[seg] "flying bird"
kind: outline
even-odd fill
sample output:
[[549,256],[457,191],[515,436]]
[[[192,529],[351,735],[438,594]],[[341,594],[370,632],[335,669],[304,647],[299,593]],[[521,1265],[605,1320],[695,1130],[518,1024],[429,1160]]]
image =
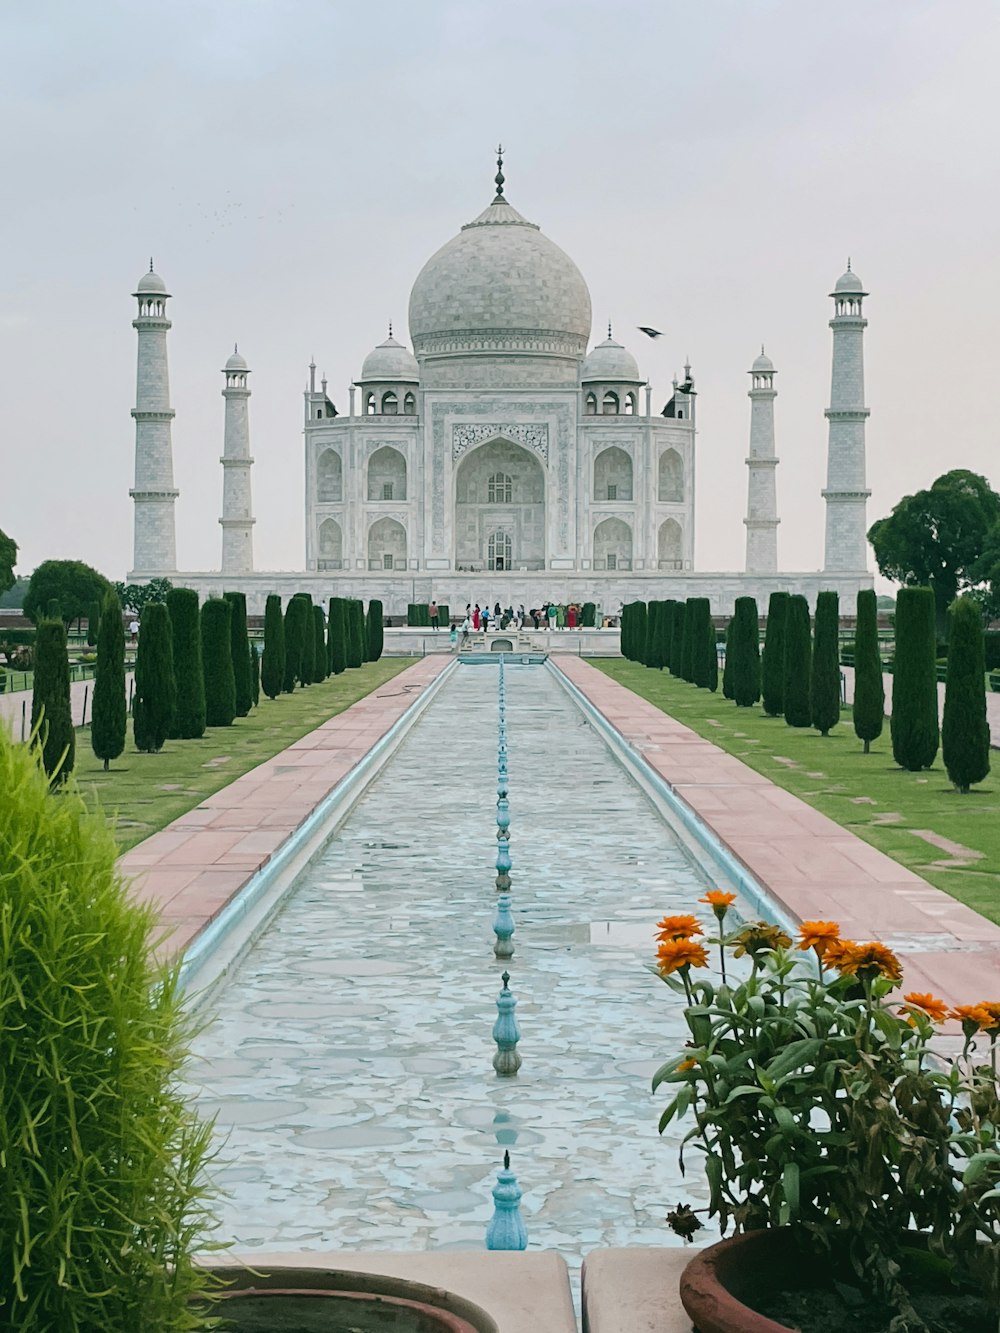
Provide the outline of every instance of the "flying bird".
[[652,339],[662,336],[662,332],[651,327],[641,326],[637,326],[639,330]]

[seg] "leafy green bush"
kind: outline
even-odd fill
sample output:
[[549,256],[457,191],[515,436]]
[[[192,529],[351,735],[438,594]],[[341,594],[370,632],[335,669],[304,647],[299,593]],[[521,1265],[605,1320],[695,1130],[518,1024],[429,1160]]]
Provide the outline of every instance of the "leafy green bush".
[[198,593],[189,588],[172,588],[167,594],[166,603],[170,618],[173,640],[173,659],[176,688],[176,703],[169,735],[175,739],[200,738],[206,729],[206,710]]
[[716,634],[711,615],[710,601],[706,596],[689,599],[692,606],[691,618],[692,648],[691,664],[693,681],[699,688],[706,688],[714,692],[718,685],[718,666]]
[[322,607],[317,605],[311,605],[313,641],[313,674],[312,679],[314,683],[320,683],[325,680],[329,673],[327,661],[326,633]]
[[591,628],[595,627],[596,621],[596,606],[594,602],[588,601],[583,604],[581,616],[581,626],[585,628]]
[[784,664],[785,626],[789,596],[786,591],[777,591],[770,594],[765,630],[764,648],[761,664],[761,695],[763,712],[768,716],[781,717],[784,710]]
[[231,726],[236,715],[235,686],[231,641],[231,626],[232,606],[230,602],[220,598],[209,598],[201,606],[201,631],[205,687],[206,723],[208,727]]
[[960,793],[967,793],[971,785],[982,781],[990,772],[990,732],[987,718],[982,620],[978,604],[971,597],[959,597],[949,608],[949,652],[941,737],[943,761],[950,780]]
[[328,630],[330,663],[333,674],[341,674],[347,667],[347,644],[346,603],[343,598],[335,597],[330,599]]
[[60,618],[67,623],[85,615],[95,602],[100,602],[111,587],[106,578],[84,562],[69,560],[47,560],[38,566],[31,575],[28,590],[23,601],[23,613],[36,623],[54,609],[51,603],[58,603],[58,614],[50,618]]
[[260,683],[266,696],[273,700],[282,692],[285,670],[284,620],[283,622],[280,596],[272,594],[267,596],[265,610],[264,643],[263,659],[260,666]]
[[788,600],[785,616],[784,635],[784,670],[782,686],[784,717],[787,723],[794,727],[809,727],[811,720],[810,698],[811,634],[809,606],[806,597],[792,594]]
[[852,712],[855,733],[864,745],[864,753],[870,753],[870,743],[881,735],[884,722],[884,686],[877,631],[877,602],[874,590],[859,590],[857,597],[857,614],[856,639],[852,646],[855,670]]
[[296,681],[300,679],[301,673],[305,620],[305,606],[299,597],[293,596],[286,606],[284,616],[285,670],[283,685],[283,692],[290,693],[294,691]]
[[135,689],[133,699],[133,735],[136,748],[143,752],[158,753],[171,730],[176,704],[176,684],[173,665],[173,640],[169,614],[163,602],[147,603],[142,613],[135,665]]
[[364,633],[362,604],[356,599],[347,599],[345,608],[347,633],[346,644],[346,659],[348,668],[357,668],[362,666],[364,662],[364,654],[363,637]]
[[759,615],[755,597],[737,597],[734,607],[731,650],[733,655],[732,678],[732,697],[738,707],[751,707],[761,698],[761,667],[759,641]]
[[192,1317],[187,1300],[204,1285],[190,1258],[211,1229],[203,1170],[209,1154],[210,1127],[197,1120],[178,1082],[191,1029],[182,1011],[176,970],[154,959],[155,920],[152,909],[131,901],[116,867],[118,850],[104,818],[90,814],[74,789],[53,797],[36,752],[12,743],[0,727],[0,1140],[0,1329],[10,1333],[163,1333],[208,1326]]
[[686,602],[678,600],[674,602],[673,608],[668,666],[672,675],[679,679],[682,678],[684,629],[687,615]]
[[840,721],[840,678],[838,645],[839,623],[839,599],[836,591],[820,591],[817,596],[810,682],[810,708],[812,725],[824,736]]
[[[371,599],[368,606],[366,631],[368,651],[367,656],[369,661],[378,661],[382,655],[384,644],[383,617],[383,603],[379,600]],[[442,623],[447,625],[447,613]]]
[[935,622],[936,608],[934,591],[927,587],[902,587],[896,598],[895,649],[890,730],[894,760],[901,768],[915,772],[933,765],[939,742]]
[[75,765],[75,731],[72,723],[69,674],[65,627],[61,619],[40,622],[37,633],[31,716],[32,734],[36,733],[46,774],[57,784],[65,781]]
[[247,716],[253,704],[251,674],[249,658],[249,640],[247,627],[246,596],[243,592],[231,591],[223,594],[225,600],[229,601],[232,607],[232,614],[230,626],[235,692],[236,716]]
[[95,757],[103,761],[104,770],[108,771],[110,760],[120,757],[125,748],[127,732],[127,706],[125,694],[125,646],[121,607],[116,594],[109,590],[100,619],[98,642],[98,663],[95,677],[91,721],[91,744]]

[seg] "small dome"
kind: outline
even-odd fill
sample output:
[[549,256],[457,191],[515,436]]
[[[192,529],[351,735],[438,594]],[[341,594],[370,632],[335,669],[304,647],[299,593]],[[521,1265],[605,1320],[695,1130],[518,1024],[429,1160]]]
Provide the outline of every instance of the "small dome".
[[864,294],[863,284],[858,275],[849,268],[837,281],[833,295],[844,293],[857,293]]
[[391,334],[388,338],[374,349],[365,359],[360,377],[357,382],[362,383],[369,381],[396,381],[419,382],[419,371],[416,359],[408,349],[393,338]]
[[774,365],[770,358],[765,355],[762,348],[761,354],[755,360],[751,369],[751,373],[774,373]]
[[583,363],[580,379],[584,382],[596,381],[641,383],[642,380],[635,357],[610,336],[606,340],[593,348]]
[[235,348],[234,352],[228,359],[225,366],[225,371],[247,371],[248,369],[246,361],[238,352]]
[[149,271],[143,274],[137,285],[136,294],[149,293],[157,293],[166,294],[167,290],[164,282],[161,277],[150,269]]

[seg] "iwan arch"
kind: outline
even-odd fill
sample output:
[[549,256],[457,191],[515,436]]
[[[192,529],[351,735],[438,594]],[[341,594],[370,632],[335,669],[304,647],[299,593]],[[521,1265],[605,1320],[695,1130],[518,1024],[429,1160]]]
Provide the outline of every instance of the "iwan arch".
[[866,568],[861,283],[848,271],[835,289],[834,391],[831,406],[826,561],[822,574],[780,574],[777,562],[777,501],[773,419],[774,367],[763,354],[753,363],[746,571],[709,575],[694,570],[697,397],[689,367],[659,412],[633,355],[610,335],[589,349],[592,315],[588,287],[572,260],[506,201],[500,172],[494,201],[428,260],[414,282],[409,305],[410,350],[390,334],[369,356],[337,406],[311,366],[304,401],[305,570],[292,574],[255,571],[252,558],[247,364],[237,352],[227,363],[223,568],[220,573],[177,573],[173,542],[173,490],[166,363],[166,288],[152,271],[139,284],[140,371],[136,415],[135,578],[164,573],[206,593],[242,587],[256,612],[269,592],[379,597],[389,613],[401,614],[408,602],[437,599],[457,608],[484,597],[508,604],[592,600],[610,611],[628,599],[708,595],[719,612],[745,591],[764,598],[778,586],[813,594],[823,586],[848,594],[872,582]]

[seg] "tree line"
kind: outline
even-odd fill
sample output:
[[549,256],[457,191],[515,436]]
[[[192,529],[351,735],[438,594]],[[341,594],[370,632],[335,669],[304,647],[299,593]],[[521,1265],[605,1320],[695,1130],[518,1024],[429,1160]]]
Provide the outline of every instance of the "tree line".
[[[944,712],[939,728],[937,669],[938,597],[931,587],[903,587],[897,596],[890,733],[893,756],[899,766],[913,773],[932,766],[940,748],[949,780],[963,794],[990,773],[990,737],[986,711],[985,642],[980,602],[968,595],[955,598],[947,609],[948,641]],[[739,707],[752,707],[760,700],[763,713],[798,728],[813,727],[826,737],[840,721],[839,595],[834,591],[819,592],[813,620],[806,597],[779,591],[770,595],[762,649],[758,607],[754,597],[738,597],[725,630],[722,693]],[[713,692],[719,688],[719,642],[707,598],[628,603],[622,610],[621,647],[623,657]],[[883,732],[885,710],[883,671],[878,639],[876,595],[872,589],[857,593],[852,716],[854,730],[866,753]]]
[[[279,595],[267,596],[263,651],[260,656],[248,633],[245,594],[233,591],[200,604],[196,591],[170,587],[162,600],[147,601],[142,610],[134,670],[132,729],[136,750],[156,754],[167,739],[195,739],[209,727],[229,726],[258,704],[261,691],[271,700],[381,657],[383,648],[382,603],[372,599],[367,608],[357,599],[331,598],[327,618],[307,593],[294,594],[283,611]],[[32,742],[40,747],[46,771],[55,784],[65,781],[74,768],[76,734],[72,723],[66,630],[63,618],[40,619],[35,638],[35,669],[32,708]],[[91,746],[105,769],[124,752],[127,739],[126,663],[122,604],[115,589],[108,586],[100,605],[96,640],[97,654],[91,723]]]

